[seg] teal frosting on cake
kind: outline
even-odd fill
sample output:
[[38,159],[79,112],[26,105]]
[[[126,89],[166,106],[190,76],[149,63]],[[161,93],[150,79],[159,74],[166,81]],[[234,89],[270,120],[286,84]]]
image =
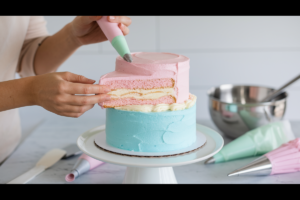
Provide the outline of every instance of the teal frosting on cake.
[[176,150],[187,147],[194,143],[196,140],[196,104],[190,108],[184,110],[159,112],[140,112],[119,110],[111,108],[106,109],[106,143],[114,147],[126,150],[140,152],[160,152]]

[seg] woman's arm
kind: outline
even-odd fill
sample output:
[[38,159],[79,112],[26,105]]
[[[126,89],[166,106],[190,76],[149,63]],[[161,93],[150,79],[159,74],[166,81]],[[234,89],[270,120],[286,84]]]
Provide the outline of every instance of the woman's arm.
[[62,63],[80,47],[80,45],[78,44],[70,33],[70,24],[68,24],[58,32],[55,34],[46,38],[41,44],[37,50],[35,56],[33,66],[34,66],[34,70],[37,75],[53,72],[55,72]]
[[[65,26],[65,27],[55,34],[45,39],[37,50],[34,60],[34,70],[37,75],[51,72],[55,72],[60,65],[72,54],[81,46],[83,45],[102,42],[108,40],[96,22],[102,16],[78,16],[70,23]],[[112,16],[108,17],[109,22],[119,23],[119,26],[125,36],[130,32],[127,26],[131,25],[131,20],[129,17],[121,16],[117,16],[113,17]]]
[[26,106],[35,105],[34,100],[33,92],[30,87],[33,81],[34,77],[28,77],[26,78],[25,78],[13,80],[8,81],[0,82],[0,112],[3,111],[20,107]]

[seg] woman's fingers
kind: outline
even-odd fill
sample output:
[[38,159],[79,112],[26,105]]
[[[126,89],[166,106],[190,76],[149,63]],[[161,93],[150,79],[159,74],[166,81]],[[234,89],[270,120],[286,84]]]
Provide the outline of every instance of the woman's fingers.
[[102,17],[103,16],[90,16],[88,17],[91,22],[90,23],[94,21],[100,20]]
[[91,84],[95,83],[95,80],[89,79],[81,75],[74,74],[70,72],[62,72],[63,74],[64,81],[65,80],[69,82],[78,83],[82,83]]
[[105,94],[101,94],[97,95],[87,96],[73,95],[69,95],[70,97],[66,99],[66,103],[69,103],[69,106],[68,104],[64,104],[56,107],[56,113],[63,116],[72,117],[78,118],[79,117],[84,113],[94,107],[95,104],[98,103],[110,100],[110,96]]
[[69,112],[62,112],[60,113],[56,113],[59,115],[69,117],[77,118],[84,114],[84,113]]
[[130,25],[132,21],[131,22],[131,18],[124,16],[108,16],[108,21],[110,22],[117,23],[121,23],[125,25],[125,26],[129,26]]
[[111,100],[111,99],[110,95],[104,94],[99,94],[97,95],[86,96],[76,95],[70,95],[66,101],[67,102],[72,105],[82,106],[83,105],[93,105],[97,103],[101,103],[102,102]]
[[92,105],[83,105],[79,106],[71,105],[63,105],[59,107],[57,107],[57,109],[59,112],[66,113],[83,113],[92,108],[93,108],[94,104],[90,104]]
[[83,113],[56,113],[59,115],[67,117],[71,117],[76,118],[80,117]]
[[[40,106],[41,106],[47,110],[59,115],[73,117],[78,117],[98,103],[110,100],[110,95],[105,94],[111,91],[109,86],[93,85],[95,81],[79,75],[68,72],[55,72],[36,76],[36,78],[32,85],[30,85],[34,95],[37,99],[35,103]],[[74,94],[100,94],[98,95],[76,95]]]
[[125,35],[129,34],[129,28],[126,26],[120,23],[118,25],[119,27],[123,33]]
[[69,94],[104,94],[110,92],[111,90],[109,86],[99,85],[86,84],[76,83],[66,83],[65,91],[63,91]]
[[79,24],[85,26],[83,25],[88,25],[95,21],[99,20],[99,18],[100,20],[102,16],[80,16],[76,18],[75,19],[79,21]]

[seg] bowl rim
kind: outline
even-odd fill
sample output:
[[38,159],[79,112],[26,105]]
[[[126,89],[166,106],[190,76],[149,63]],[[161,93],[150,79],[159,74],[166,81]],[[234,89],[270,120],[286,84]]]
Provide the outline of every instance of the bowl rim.
[[233,84],[222,84],[222,85],[211,87],[207,92],[207,96],[208,94],[209,98],[217,101],[221,103],[228,104],[232,104],[242,106],[267,106],[276,104],[281,102],[286,101],[287,97],[288,97],[288,93],[285,91],[281,91],[284,92],[286,95],[286,97],[282,99],[275,101],[271,101],[260,103],[248,103],[244,104],[240,103],[231,103],[223,101],[212,96],[211,92],[217,88],[220,88],[222,86],[230,86],[234,87],[236,86],[253,87],[257,87],[271,89],[275,90],[276,89],[267,86],[251,85]]

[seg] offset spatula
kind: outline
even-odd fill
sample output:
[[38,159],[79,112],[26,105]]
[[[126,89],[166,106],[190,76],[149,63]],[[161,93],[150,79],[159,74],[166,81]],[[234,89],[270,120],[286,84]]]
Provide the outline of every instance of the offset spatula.
[[66,151],[61,149],[53,149],[48,152],[36,163],[35,167],[18,177],[7,183],[10,184],[22,184],[26,183],[39,174],[45,170],[53,165],[63,157],[66,155]]

